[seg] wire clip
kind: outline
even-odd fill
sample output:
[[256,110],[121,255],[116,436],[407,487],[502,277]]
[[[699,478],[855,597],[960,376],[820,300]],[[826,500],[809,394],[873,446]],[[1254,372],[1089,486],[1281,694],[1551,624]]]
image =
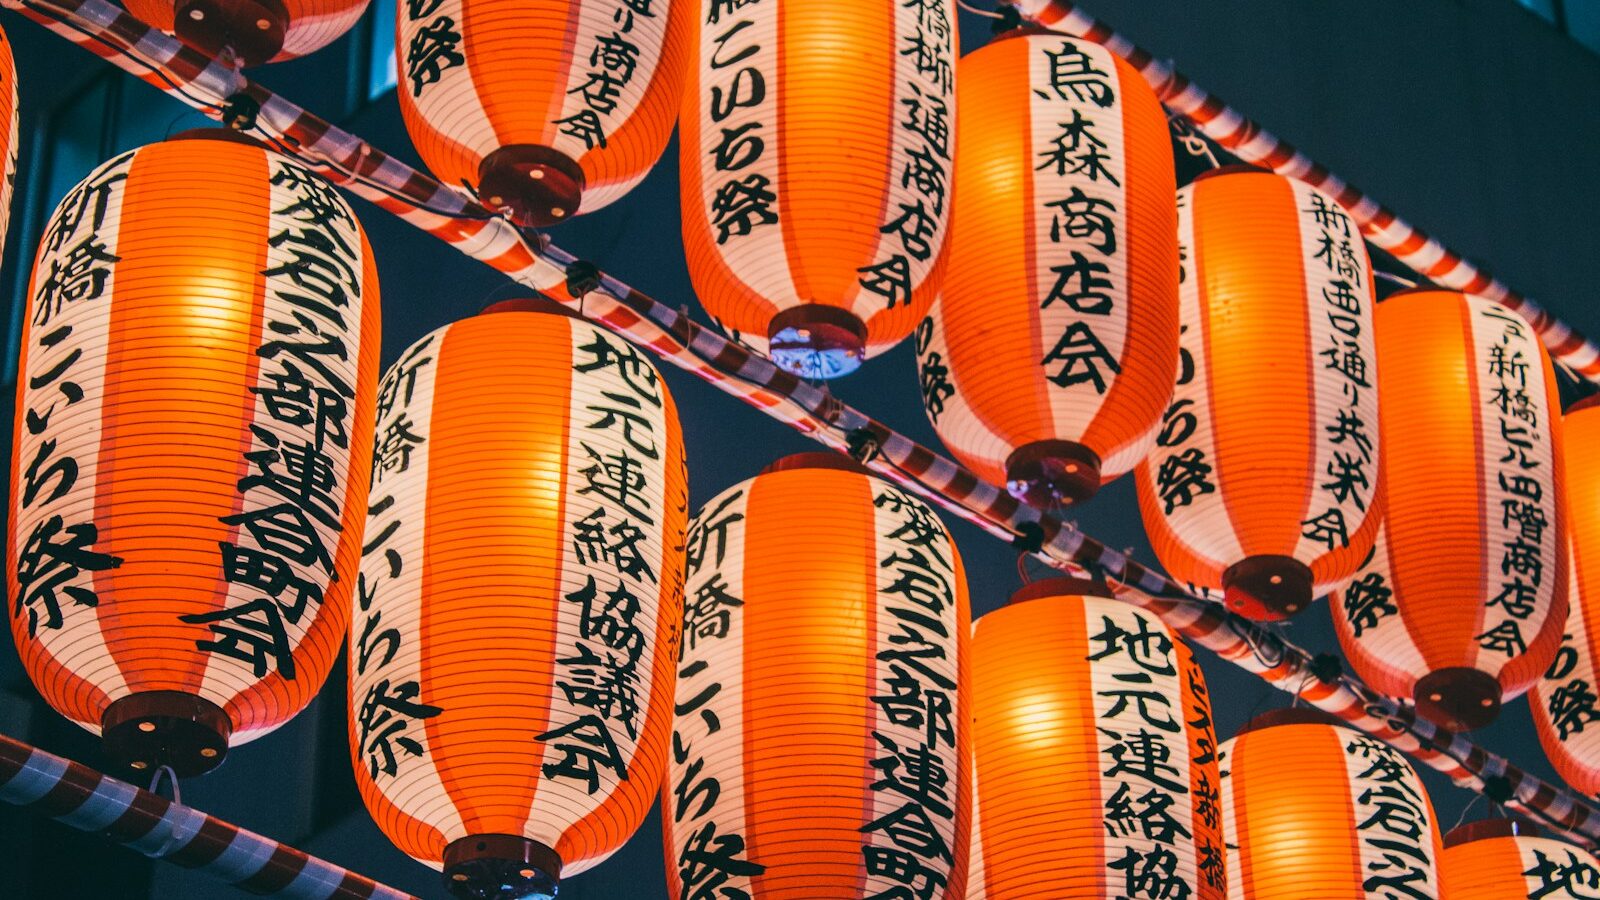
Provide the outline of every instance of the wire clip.
[[577,299],[599,288],[601,284],[601,273],[599,269],[594,263],[584,260],[575,260],[567,266],[565,271],[566,283],[566,289],[572,298]]
[[225,99],[220,110],[221,122],[229,128],[241,132],[251,130],[256,126],[261,107],[259,101],[241,91],[232,95]]
[[845,438],[850,456],[858,462],[864,464],[868,463],[878,455],[880,447],[879,439],[874,433],[865,427],[854,429],[847,433]]
[[1042,527],[1037,521],[1028,521],[1018,526],[1017,531],[1011,541],[1011,545],[1020,551],[1028,553],[1037,553],[1042,551],[1045,535]]

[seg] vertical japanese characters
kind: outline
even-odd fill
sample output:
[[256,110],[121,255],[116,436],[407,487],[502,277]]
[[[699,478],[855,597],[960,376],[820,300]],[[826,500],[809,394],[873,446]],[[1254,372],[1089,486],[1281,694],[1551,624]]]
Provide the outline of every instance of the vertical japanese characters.
[[1250,900],[1428,900],[1455,895],[1441,892],[1439,871],[1440,838],[1430,801],[1419,777],[1402,754],[1382,742],[1343,727],[1307,722],[1252,726],[1222,746],[1222,805],[1228,842],[1229,897]]
[[46,227],[35,268],[23,346],[13,475],[10,620],[22,657],[46,698],[64,715],[95,731],[113,702],[147,691],[191,694],[226,711],[238,744],[286,722],[316,694],[339,652],[355,582],[379,338],[377,279],[370,249],[352,211],[333,188],[296,163],[253,145],[201,138],[152,145],[112,158],[67,194]]
[[1454,900],[1590,900],[1600,897],[1600,861],[1591,852],[1563,841],[1540,837],[1525,825],[1521,834],[1512,832],[1510,820],[1485,820],[1460,827],[1446,836],[1440,866],[1444,896]]
[[1384,432],[1399,443],[1384,454],[1382,500],[1387,512],[1374,551],[1331,607],[1345,653],[1368,684],[1395,697],[1414,697],[1423,716],[1453,728],[1478,727],[1493,719],[1502,702],[1524,693],[1553,661],[1567,620],[1569,567],[1561,470],[1559,402],[1551,364],[1529,325],[1517,315],[1493,303],[1451,292],[1421,291],[1392,296],[1379,307],[1377,318]]
[[1152,615],[1100,595],[1095,585],[1062,579],[1031,584],[1008,605],[981,618],[974,633],[974,704],[981,712],[974,728],[978,817],[983,825],[973,844],[981,849],[985,900],[1018,900],[1046,895],[1064,900],[1172,898],[1222,900],[1227,888],[1215,727],[1203,675],[1187,648]]
[[966,897],[970,771],[964,653],[969,625],[964,575],[953,543],[933,512],[922,502],[866,474],[833,469],[784,468],[741,483],[708,502],[690,528],[684,630],[669,774],[662,791],[669,889],[672,897],[747,900],[850,895],[876,899]]
[[404,351],[381,383],[359,601],[350,633],[351,745],[358,785],[373,816],[398,848],[438,868],[451,844],[486,833],[520,837],[558,854],[564,876],[602,861],[634,832],[652,801],[666,759],[673,671],[679,631],[686,496],[683,448],[673,403],[659,374],[638,348],[579,319],[513,305],[436,330]]
[[1596,625],[1600,623],[1600,610],[1593,605],[1600,596],[1599,566],[1593,561],[1600,548],[1600,470],[1585,451],[1600,441],[1600,401],[1585,400],[1570,406],[1563,419],[1563,443],[1580,452],[1564,454],[1564,492],[1569,553],[1568,576],[1569,609],[1562,640],[1549,667],[1531,689],[1529,699],[1534,725],[1545,753],[1565,783],[1581,793],[1592,796],[1600,792],[1600,674],[1596,652]]
[[[957,91],[960,106],[950,260],[941,295],[915,334],[924,407],[946,446],[980,477],[1026,495],[1030,482],[1045,481],[1041,500],[1076,500],[1133,467],[1151,448],[1158,419],[1170,400],[1176,373],[1178,324],[1175,176],[1166,119],[1153,92],[1136,71],[1097,44],[1037,33],[996,41],[962,59]],[[1042,467],[1077,465],[1079,493],[1065,497]]]
[[540,226],[605,206],[630,191],[648,172],[665,149],[679,106],[694,0],[400,0],[396,33],[401,111],[412,140],[431,171],[445,184],[468,187],[485,203],[524,221],[533,214]]
[[909,335],[934,298],[944,266],[954,128],[956,40],[952,7],[946,0],[870,0],[852,5],[845,16],[834,5],[798,0],[699,0],[681,123],[682,204],[685,248],[697,293],[711,315],[737,339],[771,355],[781,366],[813,378],[841,376]]
[[1381,517],[1377,496],[1380,437],[1370,268],[1359,231],[1335,201],[1310,186],[1263,171],[1223,171],[1204,176],[1179,192],[1180,321],[1178,385],[1160,423],[1154,450],[1139,466],[1138,484],[1142,518],[1157,555],[1170,575],[1205,589],[1221,588],[1231,609],[1256,619],[1281,619],[1295,613],[1351,575],[1370,550]]

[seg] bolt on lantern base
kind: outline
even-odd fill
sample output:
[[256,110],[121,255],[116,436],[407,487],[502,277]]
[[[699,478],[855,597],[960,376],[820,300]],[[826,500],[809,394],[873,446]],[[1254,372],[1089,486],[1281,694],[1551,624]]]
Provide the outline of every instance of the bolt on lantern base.
[[1256,621],[1278,621],[1286,619],[1305,609],[1312,601],[1313,579],[1311,571],[1305,564],[1286,556],[1261,555],[1250,557],[1228,568],[1223,575],[1224,603],[1232,611]]
[[1044,440],[1026,444],[1011,453],[1006,462],[1006,490],[1015,498],[1035,508],[1048,509],[1058,504],[1069,505],[1085,502],[1097,493],[1101,483],[1100,460],[1097,454],[1086,446],[1072,441]]
[[519,226],[538,228],[549,227],[577,214],[586,178],[578,164],[565,154],[544,145],[514,144],[497,149],[483,159],[479,167],[478,198],[490,207],[505,213]]
[[445,883],[453,895],[464,900],[553,900],[557,892],[561,860],[554,850],[540,843],[512,835],[490,834],[471,836],[454,841],[446,847],[443,858]]
[[282,49],[289,21],[288,15],[280,0],[179,0],[175,5],[175,33],[184,43],[215,57],[229,50],[243,65],[252,66],[266,62],[276,56]]
[[106,753],[119,765],[137,772],[150,772],[167,765],[179,778],[205,774],[220,765],[226,756],[233,725],[226,712],[214,703],[194,695],[177,691],[145,691],[123,697],[110,704],[102,717],[102,740]]
[[1497,718],[1502,702],[1502,689],[1497,679],[1482,671],[1468,667],[1453,667],[1433,671],[1417,681],[1413,693],[1416,710],[1422,717],[1435,724],[1453,731],[1470,731],[1490,724]]
[[774,316],[769,326],[769,356],[780,368],[802,378],[829,379],[846,375],[856,370],[865,358],[867,330],[863,322],[852,313],[841,308],[812,303],[787,309]]

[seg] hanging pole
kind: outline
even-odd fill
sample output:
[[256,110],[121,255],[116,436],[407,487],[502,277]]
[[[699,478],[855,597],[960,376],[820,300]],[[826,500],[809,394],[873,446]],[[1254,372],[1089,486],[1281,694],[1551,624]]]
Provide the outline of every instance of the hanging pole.
[[1531,323],[1552,356],[1589,383],[1600,384],[1600,347],[1581,333],[1395,213],[1202,88],[1169,65],[1069,0],[1000,0],[1016,9],[1024,18],[1057,32],[1101,44],[1136,68],[1168,109],[1184,118],[1198,130],[1243,161],[1313,185],[1336,199],[1358,224],[1365,238],[1422,278],[1442,287],[1480,296],[1514,309]]
[[1591,847],[1600,848],[1600,808],[1563,787],[1546,782],[1459,736],[1418,718],[1407,705],[1381,695],[1263,627],[1230,612],[1060,520],[1023,505],[960,466],[690,319],[687,314],[651,298],[531,232],[524,234],[465,197],[290,102],[139,22],[104,0],[0,0],[211,116],[224,119],[248,111],[235,125],[300,160],[339,184],[529,287],[579,310],[587,317],[831,448],[851,455],[879,473],[1060,570],[1090,569],[1113,583],[1119,598],[1152,611],[1186,638],[1337,717],[1354,728],[1385,741],[1455,781]]
[[0,734],[0,800],[32,810],[83,831],[94,832],[152,857],[204,872],[249,893],[299,900],[414,900],[418,899],[300,851],[9,737]]

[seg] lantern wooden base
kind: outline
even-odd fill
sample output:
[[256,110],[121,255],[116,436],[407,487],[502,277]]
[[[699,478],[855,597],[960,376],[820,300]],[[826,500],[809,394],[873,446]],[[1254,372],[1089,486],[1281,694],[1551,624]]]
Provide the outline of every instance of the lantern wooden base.
[[179,0],[175,5],[175,34],[185,43],[212,56],[230,52],[244,65],[252,66],[267,62],[282,50],[289,21],[287,13],[280,0]]
[[774,317],[769,326],[769,357],[782,369],[803,378],[826,379],[843,376],[857,369],[865,357],[867,331],[863,322],[851,312],[840,308],[812,303],[784,310]]
[[1059,504],[1070,505],[1086,501],[1097,493],[1101,480],[1099,456],[1087,447],[1073,441],[1047,440],[1029,443],[1012,452],[1006,461],[1006,490],[1015,498],[1036,508],[1047,509]]
[[1008,606],[1048,597],[1075,596],[1086,596],[1110,599],[1114,596],[1104,585],[1088,579],[1069,577],[1055,577],[1042,579],[1028,583],[1013,593],[1008,601]]
[[1458,826],[1446,834],[1443,839],[1444,847],[1448,849],[1465,843],[1496,838],[1511,837],[1540,837],[1540,831],[1537,825],[1519,819],[1507,818],[1496,818],[1477,821]]
[[571,318],[583,318],[576,310],[556,300],[542,296],[505,299],[493,302],[485,306],[478,314],[486,315],[509,312],[530,312],[565,316]]
[[1418,714],[1437,725],[1455,731],[1470,731],[1490,724],[1497,718],[1502,702],[1502,692],[1499,682],[1493,677],[1479,670],[1467,667],[1454,667],[1434,671],[1418,680],[1414,688],[1414,700]]
[[541,145],[516,144],[499,148],[483,159],[479,167],[478,197],[490,207],[505,213],[519,226],[540,228],[547,227],[570,218],[577,213],[585,185],[585,176],[577,163],[561,152]]
[[1223,573],[1224,603],[1232,611],[1256,621],[1277,621],[1285,619],[1305,609],[1312,601],[1313,575],[1306,565],[1290,557],[1264,555],[1246,558]]
[[162,766],[169,766],[180,778],[203,774],[219,766],[226,756],[233,725],[225,711],[213,703],[197,696],[177,691],[145,691],[123,697],[110,704],[102,718],[102,740],[106,753],[119,765],[137,772],[150,772]]
[[1311,724],[1315,725],[1338,726],[1348,727],[1348,723],[1319,708],[1299,705],[1267,711],[1252,718],[1236,733],[1240,735],[1278,726]]
[[472,835],[455,841],[446,846],[443,859],[445,884],[453,895],[464,900],[552,900],[556,896],[562,862],[558,854],[549,847],[522,837],[500,834]]

